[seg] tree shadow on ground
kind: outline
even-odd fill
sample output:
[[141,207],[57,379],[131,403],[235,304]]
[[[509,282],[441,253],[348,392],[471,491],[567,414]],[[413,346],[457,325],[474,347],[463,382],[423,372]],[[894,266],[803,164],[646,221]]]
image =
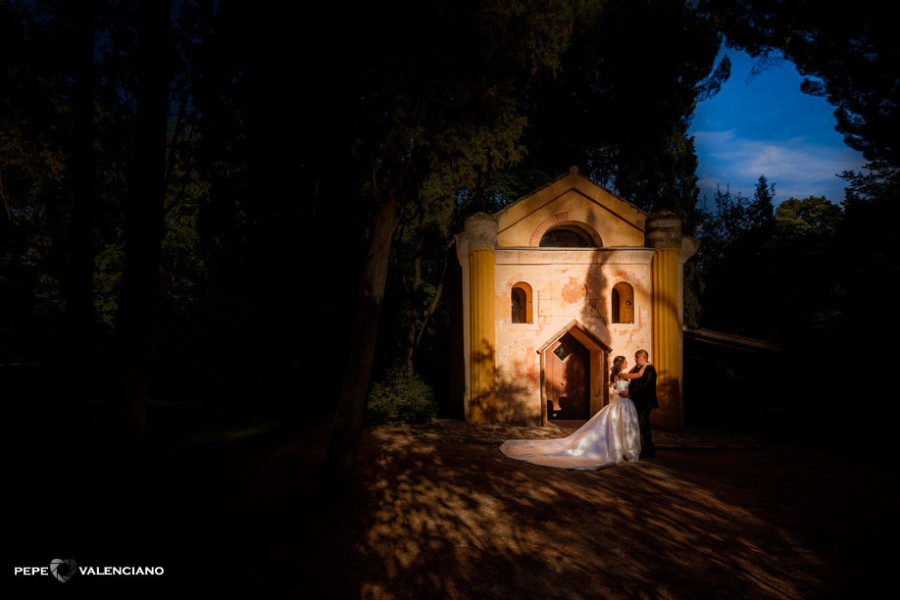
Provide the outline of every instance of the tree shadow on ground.
[[[892,543],[900,529],[894,509],[900,496],[894,474],[813,452],[763,444],[730,446],[712,434],[704,451],[680,450],[662,440],[656,458],[597,471],[568,471],[543,468],[507,459],[496,448],[504,438],[560,434],[549,429],[484,426],[449,421],[418,427],[376,427],[365,432],[352,488],[346,502],[326,505],[314,501],[313,489],[329,429],[321,424],[235,442],[192,447],[140,464],[94,463],[75,477],[65,477],[67,494],[45,498],[14,541],[20,559],[72,557],[82,564],[164,564],[167,574],[158,581],[70,581],[95,598],[106,592],[138,597],[176,589],[202,591],[205,595],[265,592],[265,597],[392,598],[834,598],[874,592],[887,581],[898,555]],[[59,505],[68,510],[65,522],[37,519]],[[57,582],[18,581],[24,591],[35,592],[33,584]]]
[[[282,546],[271,557],[270,572],[294,572],[296,590],[338,597],[387,598],[697,598],[801,598],[840,597],[852,591],[874,590],[889,576],[889,530],[897,534],[896,519],[888,531],[880,530],[899,496],[896,486],[845,464],[847,488],[835,495],[834,463],[797,476],[798,462],[815,464],[819,457],[770,448],[739,452],[664,452],[657,460],[625,463],[600,471],[569,471],[546,469],[505,459],[491,440],[455,439],[436,429],[379,428],[366,435],[354,493],[347,506],[316,521],[311,530],[317,552],[298,555],[296,547]],[[875,484],[880,497],[869,516],[845,514]]]

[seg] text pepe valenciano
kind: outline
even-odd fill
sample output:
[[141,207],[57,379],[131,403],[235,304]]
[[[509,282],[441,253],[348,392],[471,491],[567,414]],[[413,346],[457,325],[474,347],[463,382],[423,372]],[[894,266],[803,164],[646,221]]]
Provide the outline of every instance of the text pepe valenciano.
[[[164,575],[165,569],[161,566],[77,566],[77,574],[84,576],[160,576]],[[45,576],[50,574],[50,569],[45,566],[16,566],[14,569],[14,575],[19,576]]]

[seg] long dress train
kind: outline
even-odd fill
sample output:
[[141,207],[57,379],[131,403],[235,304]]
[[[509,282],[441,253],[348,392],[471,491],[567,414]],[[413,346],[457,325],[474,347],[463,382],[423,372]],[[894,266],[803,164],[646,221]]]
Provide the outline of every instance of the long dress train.
[[579,429],[565,438],[546,440],[506,440],[498,449],[509,458],[548,467],[589,470],[611,466],[624,460],[635,461],[639,459],[641,449],[639,423],[636,408],[631,400],[620,396],[619,392],[628,389],[628,380],[617,380],[614,393],[608,405],[599,411]]

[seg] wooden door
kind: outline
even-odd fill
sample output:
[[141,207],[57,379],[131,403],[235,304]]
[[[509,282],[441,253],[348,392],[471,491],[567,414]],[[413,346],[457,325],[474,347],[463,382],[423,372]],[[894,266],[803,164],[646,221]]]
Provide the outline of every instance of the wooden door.
[[547,415],[549,419],[562,419],[585,420],[589,418],[589,365],[590,355],[588,350],[570,334],[566,334],[559,340],[548,347],[545,351],[545,392],[548,405]]

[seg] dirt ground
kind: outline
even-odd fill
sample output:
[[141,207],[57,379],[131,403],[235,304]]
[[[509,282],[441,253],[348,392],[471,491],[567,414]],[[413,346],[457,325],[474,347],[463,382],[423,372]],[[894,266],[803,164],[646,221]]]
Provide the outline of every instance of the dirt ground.
[[[246,593],[255,598],[678,598],[863,598],[876,596],[900,566],[898,504],[900,488],[895,467],[869,464],[865,456],[843,457],[708,430],[656,435],[657,457],[595,471],[554,470],[513,461],[498,453],[498,444],[508,438],[559,437],[578,424],[546,429],[472,425],[454,421],[438,421],[425,426],[372,428],[363,437],[356,476],[346,502],[322,506],[311,495],[328,431],[318,426],[240,441],[182,447],[143,467],[139,476],[85,482],[66,497],[67,526],[42,529],[43,538],[24,534],[31,544],[18,540],[20,559],[42,560],[43,552],[66,554],[84,564],[164,564],[167,575],[152,581],[15,581],[30,596],[52,584],[83,592],[157,596],[164,590]],[[31,507],[39,513],[48,507],[38,502]]]
[[[765,444],[752,439],[712,434],[656,435],[660,448],[655,458],[596,471],[561,471],[510,461],[497,452],[497,443],[512,437],[557,437],[546,431],[483,427],[448,422],[418,429],[382,428],[371,431],[365,440],[355,498],[348,512],[344,539],[314,572],[324,572],[347,556],[337,579],[348,584],[342,591],[353,597],[423,598],[801,598],[873,596],[900,563],[896,547],[898,492],[897,479],[889,473],[818,453]],[[317,581],[296,582],[298,591]]]

